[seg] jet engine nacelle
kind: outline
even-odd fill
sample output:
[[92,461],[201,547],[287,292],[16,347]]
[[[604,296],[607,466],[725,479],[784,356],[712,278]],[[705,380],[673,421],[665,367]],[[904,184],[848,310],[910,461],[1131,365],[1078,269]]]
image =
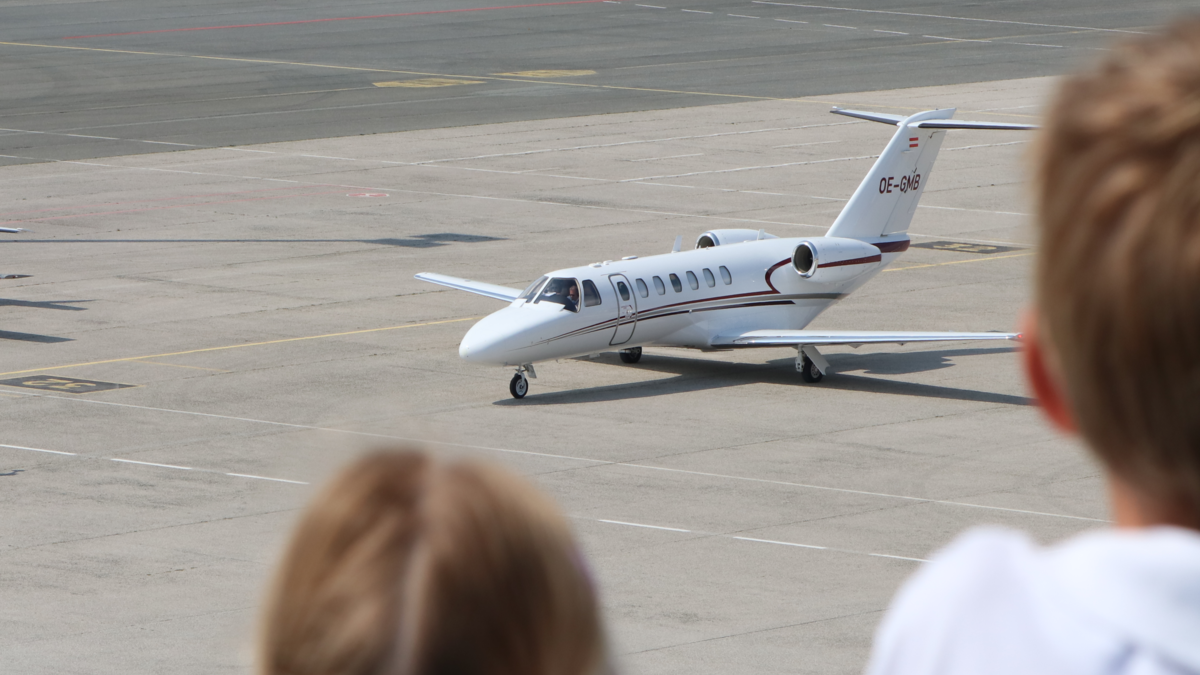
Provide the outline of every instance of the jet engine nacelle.
[[813,237],[801,241],[794,250],[792,257],[792,267],[801,277],[822,283],[835,283],[849,280],[877,267],[882,261],[881,250],[874,245],[855,239],[831,237]]
[[699,249],[733,244],[762,239],[777,239],[775,235],[768,234],[760,230],[742,229],[719,229],[705,232],[698,237],[695,248]]

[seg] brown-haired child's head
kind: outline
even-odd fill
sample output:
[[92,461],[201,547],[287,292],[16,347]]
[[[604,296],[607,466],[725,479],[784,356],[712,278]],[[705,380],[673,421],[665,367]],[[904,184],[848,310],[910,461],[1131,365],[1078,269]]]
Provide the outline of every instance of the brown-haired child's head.
[[266,610],[260,657],[263,675],[423,675],[433,673],[460,673],[464,675],[597,675],[605,667],[603,637],[595,594],[566,522],[553,504],[533,488],[508,472],[473,462],[442,463],[416,452],[388,452],[370,455],[347,468],[317,498],[303,516],[279,570]]
[[1038,153],[1037,198],[1041,235],[1037,277],[1037,339],[1047,373],[1052,373],[1065,399],[1063,420],[1076,426],[1115,477],[1138,493],[1200,518],[1200,19],[1181,21],[1159,34],[1141,37],[1119,46],[1092,69],[1065,80],[1049,110]]

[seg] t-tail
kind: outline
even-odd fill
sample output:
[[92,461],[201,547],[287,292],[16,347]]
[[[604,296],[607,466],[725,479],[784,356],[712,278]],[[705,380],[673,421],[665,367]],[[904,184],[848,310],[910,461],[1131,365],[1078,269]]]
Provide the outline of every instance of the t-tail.
[[897,131],[825,236],[875,241],[881,237],[902,234],[908,230],[923,190],[927,184],[946,130],[953,129],[1034,130],[1036,125],[950,120],[956,110],[952,108],[926,111],[906,117],[895,115],[833,108],[832,113],[898,126]]

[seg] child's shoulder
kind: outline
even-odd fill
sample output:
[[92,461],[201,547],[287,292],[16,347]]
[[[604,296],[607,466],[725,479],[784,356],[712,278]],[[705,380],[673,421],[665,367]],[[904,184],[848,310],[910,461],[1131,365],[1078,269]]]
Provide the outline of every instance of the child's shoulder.
[[[870,673],[933,672],[1110,672],[1113,665],[1134,656],[1168,660],[1186,667],[1181,672],[1200,672],[1200,601],[1200,533],[1166,528],[1132,533],[1106,528],[1044,548],[1022,533],[1002,528],[975,528],[963,534],[924,565],[899,591],[877,633]],[[1192,602],[1180,602],[1181,594]]]

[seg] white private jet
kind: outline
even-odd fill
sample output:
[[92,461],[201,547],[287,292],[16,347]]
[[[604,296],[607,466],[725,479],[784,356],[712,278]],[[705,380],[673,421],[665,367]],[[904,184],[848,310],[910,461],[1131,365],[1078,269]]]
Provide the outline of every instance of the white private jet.
[[725,229],[702,233],[693,251],[681,251],[683,237],[677,237],[672,253],[641,258],[634,256],[546,273],[524,290],[431,273],[418,273],[415,278],[509,302],[508,306],[476,322],[463,339],[458,353],[469,362],[517,368],[509,387],[513,398],[525,397],[537,362],[596,354],[616,348],[625,364],[639,361],[643,346],[671,346],[710,350],[789,346],[797,348],[796,367],[805,382],[819,382],[830,367],[817,348],[831,345],[904,344],[909,342],[1019,339],[1020,334],[989,332],[901,332],[804,330],[815,317],[871,279],[910,246],[907,230],[943,139],[948,129],[1028,130],[1032,125],[951,120],[956,109],[929,110],[907,117],[834,108],[833,113],[898,126],[892,138],[825,236],[779,238],[759,230]]

